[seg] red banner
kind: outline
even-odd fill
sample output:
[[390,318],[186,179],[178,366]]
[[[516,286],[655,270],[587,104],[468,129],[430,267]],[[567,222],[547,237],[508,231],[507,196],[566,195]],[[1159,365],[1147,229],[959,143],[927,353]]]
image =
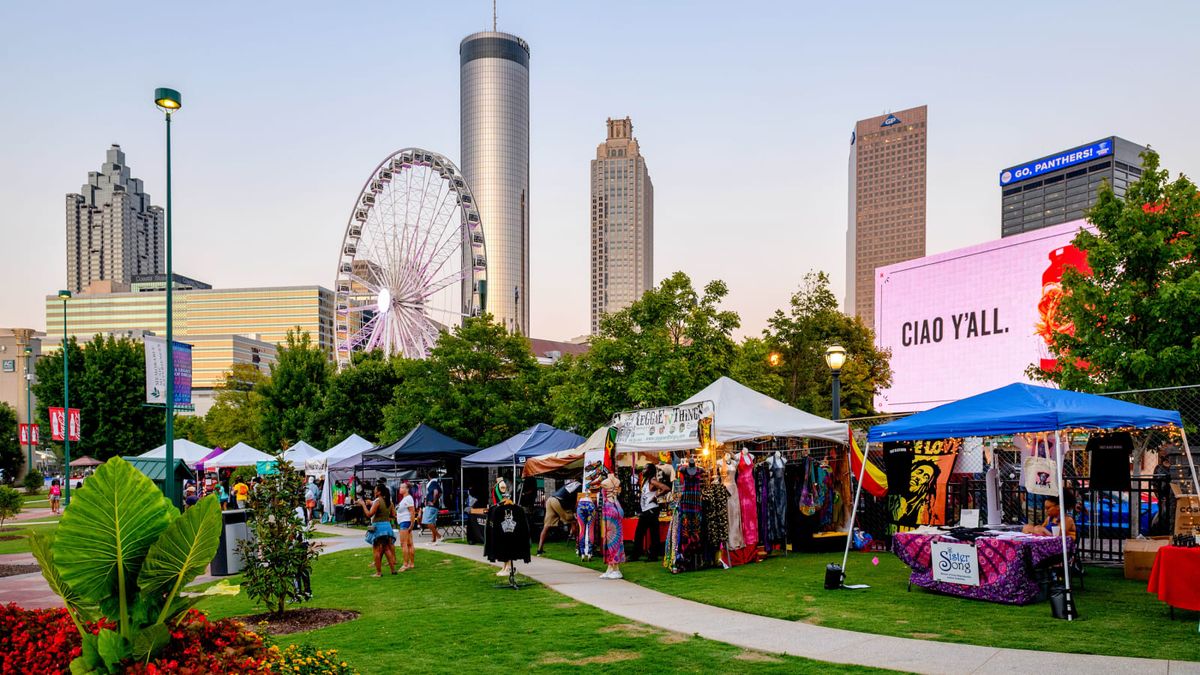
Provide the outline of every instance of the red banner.
[[[64,441],[64,436],[63,430],[64,424],[63,407],[52,407],[48,409],[52,434],[52,439],[56,441]],[[80,441],[80,409],[71,408],[69,411],[69,441]]]
[[[22,445],[32,445],[37,446],[40,441],[38,424],[31,424],[19,423],[19,443]],[[30,433],[32,433],[32,443],[30,440]]]

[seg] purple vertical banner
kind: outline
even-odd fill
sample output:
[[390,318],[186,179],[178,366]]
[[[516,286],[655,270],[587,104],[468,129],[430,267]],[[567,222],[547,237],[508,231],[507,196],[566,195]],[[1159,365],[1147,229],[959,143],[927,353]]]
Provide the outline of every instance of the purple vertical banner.
[[179,406],[191,406],[192,372],[192,345],[179,342],[172,342],[172,355],[174,386],[174,405]]

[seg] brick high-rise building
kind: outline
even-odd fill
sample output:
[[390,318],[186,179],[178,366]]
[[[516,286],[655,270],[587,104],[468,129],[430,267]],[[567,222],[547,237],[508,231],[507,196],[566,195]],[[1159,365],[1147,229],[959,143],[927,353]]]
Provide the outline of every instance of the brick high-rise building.
[[596,157],[591,163],[591,277],[591,334],[599,332],[600,319],[604,314],[617,312],[629,306],[653,286],[653,186],[637,141],[633,136],[631,118],[607,119],[608,139],[597,147]]
[[129,284],[134,275],[163,274],[164,217],[162,208],[151,205],[150,196],[143,191],[142,181],[132,177],[120,147],[114,143],[107,152],[106,160],[99,172],[89,172],[88,181],[77,194],[66,194],[67,288],[78,294],[95,281],[108,281],[118,284]]
[[874,325],[874,274],[876,268],[924,256],[926,228],[926,162],[927,106],[921,106],[858,121],[852,134],[849,164],[849,211],[847,237],[846,313],[858,315],[869,327]]

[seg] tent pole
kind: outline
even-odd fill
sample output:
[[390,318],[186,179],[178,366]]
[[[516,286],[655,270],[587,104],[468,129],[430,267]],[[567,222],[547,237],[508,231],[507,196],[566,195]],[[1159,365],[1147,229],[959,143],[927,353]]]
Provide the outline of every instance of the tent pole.
[[1184,451],[1192,476],[1193,484],[1196,490],[1196,494],[1200,496],[1200,480],[1197,476],[1196,470],[1188,442],[1186,432],[1186,430],[1181,426],[1180,428]]
[[1067,620],[1072,622],[1073,618],[1070,611],[1071,599],[1071,587],[1069,561],[1066,542],[1064,493],[1065,489],[1063,478],[1064,450],[1063,446],[1064,438],[1062,430],[1057,430],[1056,435],[1056,441],[1058,465],[1058,493],[1060,513],[1059,520],[1060,539],[1062,546],[1063,566],[1066,597],[1068,604]]
[[[865,479],[869,450],[869,442],[863,450],[862,461],[847,531],[847,538],[841,571],[843,583],[846,575],[846,567],[848,560],[848,553],[850,549],[853,537],[854,524],[861,493],[862,485]],[[848,428],[848,432],[850,436],[848,448],[849,453],[854,453],[854,446],[853,431]]]

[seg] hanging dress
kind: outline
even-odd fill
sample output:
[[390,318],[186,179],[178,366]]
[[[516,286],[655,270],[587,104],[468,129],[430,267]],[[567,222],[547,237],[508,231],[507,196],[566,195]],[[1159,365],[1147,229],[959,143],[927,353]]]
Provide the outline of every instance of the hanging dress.
[[737,475],[736,479],[738,496],[740,503],[740,509],[742,529],[742,535],[745,541],[745,546],[756,547],[759,541],[758,534],[757,500],[754,482],[753,469],[753,463],[748,456],[744,459],[739,456],[736,467]]
[[787,490],[785,482],[785,463],[782,459],[774,457],[769,462],[770,484],[769,496],[771,503],[770,515],[772,535],[777,541],[786,542],[787,536]]
[[679,501],[680,523],[680,557],[686,558],[703,555],[703,548],[701,519],[702,515],[701,484],[703,477],[703,472],[697,468],[688,467],[681,470],[681,491]]
[[720,482],[714,481],[705,485],[702,496],[705,531],[706,557],[713,559],[727,543],[728,535],[728,493]]
[[616,494],[608,490],[601,490],[601,498],[603,503],[604,537],[604,563],[611,565],[625,562],[622,525],[623,511]]
[[727,501],[728,541],[728,550],[732,551],[743,548],[745,544],[742,530],[741,511],[736,480],[736,463],[721,461],[719,467],[722,473],[723,485],[729,497]]

